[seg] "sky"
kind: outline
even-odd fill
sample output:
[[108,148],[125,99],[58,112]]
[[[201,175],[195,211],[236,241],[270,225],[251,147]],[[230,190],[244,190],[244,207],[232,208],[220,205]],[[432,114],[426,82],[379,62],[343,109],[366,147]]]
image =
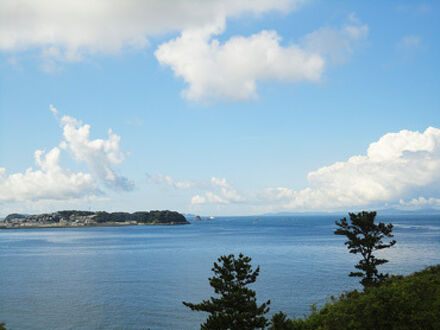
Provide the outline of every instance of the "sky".
[[166,209],[201,215],[251,215],[278,212],[335,211],[393,208],[403,209],[440,208],[440,42],[440,2],[434,1],[216,0],[59,0],[0,0],[0,217],[12,213],[40,213],[68,209],[127,211]]

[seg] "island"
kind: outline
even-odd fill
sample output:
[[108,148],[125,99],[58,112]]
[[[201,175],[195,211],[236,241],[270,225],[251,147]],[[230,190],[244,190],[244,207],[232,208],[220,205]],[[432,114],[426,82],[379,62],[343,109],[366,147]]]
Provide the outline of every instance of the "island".
[[198,215],[192,220],[195,221],[209,221],[214,219],[214,217],[212,216],[207,217],[203,218],[202,218]]
[[143,211],[131,213],[123,212],[114,212],[110,213],[103,211],[92,212],[94,211],[65,210],[56,212],[36,215],[26,215],[15,213],[8,215],[4,220],[0,222],[0,229],[14,229],[37,228],[62,228],[94,226],[123,226],[146,225],[174,225],[189,224],[185,217],[178,212],[166,210],[162,211]]

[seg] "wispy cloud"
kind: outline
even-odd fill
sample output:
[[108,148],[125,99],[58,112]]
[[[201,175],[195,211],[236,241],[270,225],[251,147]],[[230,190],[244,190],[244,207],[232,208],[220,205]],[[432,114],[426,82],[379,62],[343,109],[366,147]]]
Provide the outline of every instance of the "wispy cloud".
[[421,43],[421,39],[420,36],[416,35],[406,35],[408,36],[404,36],[397,44],[397,46],[399,49],[406,50],[413,50],[419,48]]
[[202,181],[182,181],[176,180],[170,176],[169,177],[161,174],[152,176],[147,174],[147,182],[151,183],[167,185],[176,189],[191,190],[198,190],[199,194],[193,196],[190,203],[194,205],[209,203],[227,204],[234,203],[241,203],[245,201],[245,198],[239,194],[235,188],[224,178],[212,177],[208,180]]
[[8,65],[9,65],[13,68],[18,71],[22,71],[23,69],[23,68],[20,63],[17,57],[13,56],[11,58],[10,56],[7,60]]
[[124,122],[128,125],[136,127],[140,127],[144,125],[144,121],[141,118],[135,117],[132,119],[127,120]]
[[348,16],[348,22],[339,28],[325,27],[304,36],[301,41],[302,46],[307,50],[321,55],[329,61],[333,63],[342,63],[348,60],[349,58],[354,52],[367,38],[369,31],[368,25],[364,24],[353,13]]
[[411,3],[401,4],[397,5],[396,8],[397,11],[402,13],[419,14],[426,14],[431,13],[433,9],[431,5],[427,3],[419,3],[413,2],[415,3]]
[[396,44],[396,50],[398,54],[402,59],[407,60],[412,60],[423,48],[422,38],[418,35],[412,34],[411,35],[407,35],[401,38]]
[[168,176],[161,174],[155,175],[151,175],[147,174],[147,183],[162,184],[167,185],[174,188],[179,189],[188,189],[196,187],[202,187],[203,183],[195,181],[180,181],[176,180],[170,176]]

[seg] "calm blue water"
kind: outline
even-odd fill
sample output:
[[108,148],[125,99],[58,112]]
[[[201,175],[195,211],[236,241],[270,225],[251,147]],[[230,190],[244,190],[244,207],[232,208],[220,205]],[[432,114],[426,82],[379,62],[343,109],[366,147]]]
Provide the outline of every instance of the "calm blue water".
[[[338,217],[318,216],[301,217],[262,217],[256,222],[253,217],[219,218],[209,222],[197,222],[190,225],[162,227],[146,226],[115,228],[47,229],[0,231],[0,321],[6,321],[8,327],[18,329],[197,329],[206,316],[201,313],[193,312],[182,305],[182,301],[198,302],[214,294],[208,283],[213,261],[220,255],[241,252],[253,258],[252,264],[261,266],[260,276],[254,285],[259,301],[271,299],[271,314],[281,310],[291,315],[301,316],[308,312],[312,303],[322,304],[332,295],[359,287],[357,280],[347,276],[356,260],[356,256],[350,255],[344,245],[344,238],[333,234]],[[382,255],[391,261],[381,269],[393,273],[406,274],[440,262],[440,217],[436,216],[385,217],[395,225],[396,246]]]

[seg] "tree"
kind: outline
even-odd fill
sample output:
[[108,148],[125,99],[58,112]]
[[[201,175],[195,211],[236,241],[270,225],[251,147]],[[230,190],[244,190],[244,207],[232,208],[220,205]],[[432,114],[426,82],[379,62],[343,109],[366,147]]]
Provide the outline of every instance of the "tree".
[[272,316],[271,323],[271,327],[270,325],[269,330],[295,330],[292,320],[289,319],[286,314],[285,314],[281,311]]
[[270,299],[258,307],[256,300],[256,292],[246,287],[250,284],[254,283],[259,274],[259,265],[254,271],[250,263],[251,258],[242,254],[236,259],[234,255],[230,254],[231,255],[218,257],[218,263],[214,262],[214,266],[212,269],[215,275],[209,279],[209,283],[213,287],[216,294],[221,296],[218,298],[212,297],[208,300],[204,300],[198,304],[183,302],[184,305],[195,311],[204,311],[210,314],[206,321],[201,325],[201,329],[229,329],[233,330],[262,329],[268,325],[268,321],[264,316],[269,310]]
[[278,322],[278,327],[273,326],[272,330],[310,330],[319,329],[333,330],[346,329],[367,330],[374,329],[378,330],[387,329],[412,330],[440,329],[440,265],[428,267],[420,272],[405,276],[390,276],[381,286],[373,286],[363,292],[353,291],[344,293],[337,299],[333,298],[318,310],[314,311],[306,319],[287,319],[283,318],[280,323],[280,313],[273,315],[272,321],[277,314]]
[[0,322],[0,330],[6,330],[5,323],[4,322]]
[[382,223],[374,224],[376,212],[368,212],[364,211],[357,214],[353,213],[349,213],[351,225],[345,217],[335,224],[339,227],[334,233],[337,235],[345,235],[348,239],[345,243],[350,253],[356,254],[360,253],[362,258],[355,267],[360,271],[352,272],[348,276],[355,277],[362,277],[361,284],[365,287],[373,286],[381,283],[389,275],[378,273],[377,266],[387,263],[389,260],[376,258],[372,252],[393,246],[397,242],[393,240],[385,244],[384,239],[394,237],[391,233],[393,228],[393,224],[386,224]]

